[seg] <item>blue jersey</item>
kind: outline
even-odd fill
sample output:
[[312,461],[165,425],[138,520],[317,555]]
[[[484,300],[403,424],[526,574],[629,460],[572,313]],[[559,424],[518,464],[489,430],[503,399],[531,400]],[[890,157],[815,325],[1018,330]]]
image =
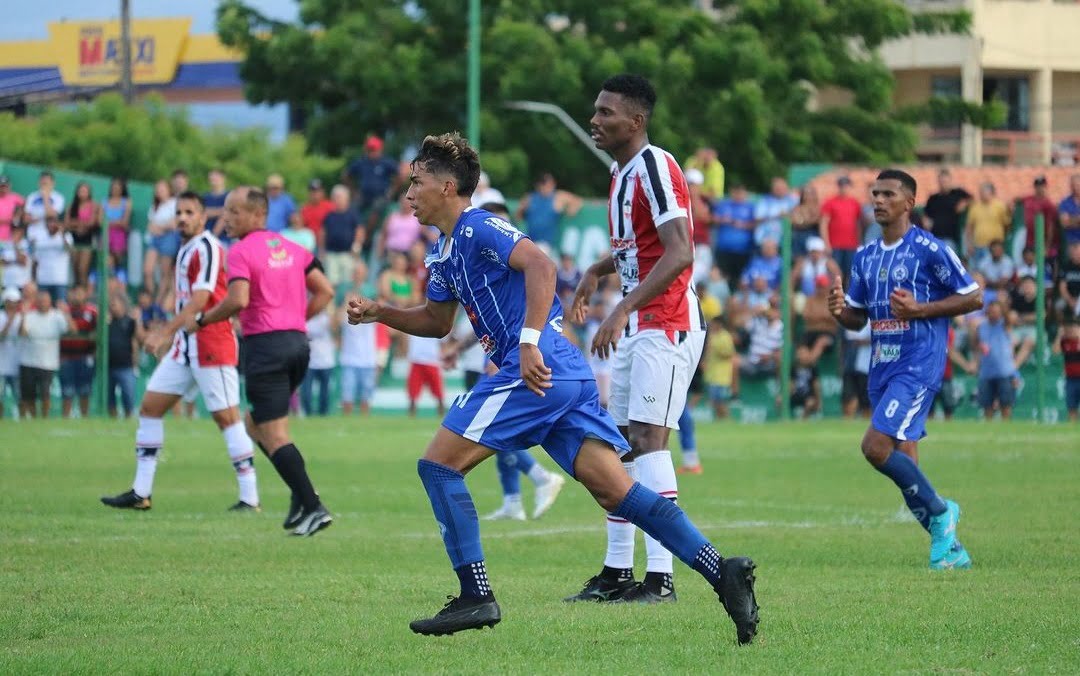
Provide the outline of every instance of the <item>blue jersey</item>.
[[[486,211],[470,207],[460,216],[450,237],[440,236],[425,261],[429,271],[427,298],[436,302],[456,301],[461,304],[485,353],[502,371],[520,372],[519,339],[526,312],[525,275],[509,266],[510,255],[516,244],[526,236],[506,221]],[[554,380],[593,380],[593,374],[581,352],[562,335],[563,310],[558,297],[553,295],[551,308],[538,345]]]
[[902,288],[910,291],[918,303],[934,302],[953,295],[973,293],[979,289],[953,250],[925,230],[912,226],[900,240],[888,247],[879,239],[858,249],[854,257],[846,302],[851,307],[866,310],[871,324],[872,344],[869,390],[873,391],[895,377],[906,374],[931,391],[939,389],[943,375],[947,351],[948,318],[901,320],[892,315],[889,298],[894,289]]

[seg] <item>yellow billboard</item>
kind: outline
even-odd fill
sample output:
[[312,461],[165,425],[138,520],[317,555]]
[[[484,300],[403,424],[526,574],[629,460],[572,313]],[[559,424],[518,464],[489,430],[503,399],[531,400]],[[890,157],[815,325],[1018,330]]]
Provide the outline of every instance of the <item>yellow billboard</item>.
[[[82,22],[57,22],[49,24],[50,41],[62,80],[66,86],[95,86],[110,85],[119,82],[121,73],[121,30],[119,21],[86,21]],[[135,84],[166,84],[174,79],[181,53],[188,38],[191,20],[187,18],[175,19],[133,20],[131,24],[131,49],[132,79]]]

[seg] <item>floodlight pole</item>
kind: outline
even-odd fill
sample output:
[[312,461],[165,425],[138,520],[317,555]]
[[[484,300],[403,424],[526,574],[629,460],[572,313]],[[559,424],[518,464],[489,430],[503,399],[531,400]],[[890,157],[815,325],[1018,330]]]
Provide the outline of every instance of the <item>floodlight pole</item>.
[[519,100],[506,102],[504,106],[509,109],[553,115],[580,141],[603,163],[606,169],[615,161],[610,155],[596,147],[590,135],[583,130],[572,117],[561,108],[553,104],[540,102]]
[[480,87],[481,67],[480,63],[481,45],[481,0],[469,0],[468,49],[467,120],[467,133],[469,144],[478,151],[480,147]]
[[121,0],[121,72],[120,87],[123,98],[126,104],[130,105],[133,101],[132,64],[131,49],[131,34],[130,25],[131,21],[130,10],[130,0]]

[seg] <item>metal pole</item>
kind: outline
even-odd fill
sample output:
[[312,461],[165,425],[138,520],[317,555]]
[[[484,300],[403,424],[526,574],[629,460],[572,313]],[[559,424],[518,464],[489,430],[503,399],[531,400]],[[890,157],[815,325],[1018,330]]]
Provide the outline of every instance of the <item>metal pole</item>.
[[481,0],[469,0],[468,51],[467,134],[470,145],[475,149],[480,150],[480,89],[481,67],[480,63],[481,45]]
[[94,389],[93,410],[98,417],[107,417],[108,389],[109,294],[108,289],[108,230],[107,223],[102,223],[97,254],[97,296],[98,314],[96,338],[95,385]]
[[520,100],[507,102],[503,105],[509,109],[554,115],[574,136],[598,158],[606,168],[610,168],[615,159],[604,151],[597,148],[590,135],[582,129],[574,119],[561,108],[554,104],[541,102]]
[[121,0],[121,74],[120,87],[124,102],[130,105],[133,101],[132,64],[131,52],[130,15],[130,0]]
[[780,402],[779,418],[785,421],[790,419],[790,378],[792,363],[792,350],[793,322],[791,308],[791,278],[792,236],[790,220],[785,218],[782,225],[781,250],[782,259],[781,280],[781,314],[783,325],[783,337],[780,369],[778,375]]
[[1039,278],[1037,282],[1036,307],[1036,336],[1037,340],[1035,354],[1036,417],[1039,422],[1044,422],[1046,413],[1044,385],[1045,381],[1046,331],[1045,302],[1045,259],[1046,255],[1045,224],[1043,213],[1035,214],[1034,222],[1035,232],[1035,259],[1039,268]]

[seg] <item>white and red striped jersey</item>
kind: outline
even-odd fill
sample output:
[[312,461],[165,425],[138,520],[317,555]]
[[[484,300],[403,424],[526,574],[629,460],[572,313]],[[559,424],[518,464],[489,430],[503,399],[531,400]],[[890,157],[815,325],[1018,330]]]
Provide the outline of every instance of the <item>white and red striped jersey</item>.
[[[658,228],[676,218],[687,218],[688,241],[693,241],[693,219],[687,182],[677,161],[663,149],[652,145],[647,145],[620,170],[617,163],[612,165],[612,179],[609,196],[609,232],[615,267],[620,278],[623,296],[629,294],[651,271],[664,252],[664,246],[659,237]],[[688,266],[668,288],[630,316],[626,332],[628,336],[646,328],[671,332],[705,329],[691,280],[693,270]]]
[[[218,239],[210,231],[204,231],[184,244],[178,252],[175,269],[175,309],[177,313],[181,312],[196,291],[204,290],[210,292],[210,297],[202,312],[208,311],[223,300],[227,294],[227,278],[224,262],[224,251]],[[238,362],[238,348],[236,338],[229,321],[212,323],[191,336],[182,330],[176,332],[170,358],[190,366],[236,366]]]

